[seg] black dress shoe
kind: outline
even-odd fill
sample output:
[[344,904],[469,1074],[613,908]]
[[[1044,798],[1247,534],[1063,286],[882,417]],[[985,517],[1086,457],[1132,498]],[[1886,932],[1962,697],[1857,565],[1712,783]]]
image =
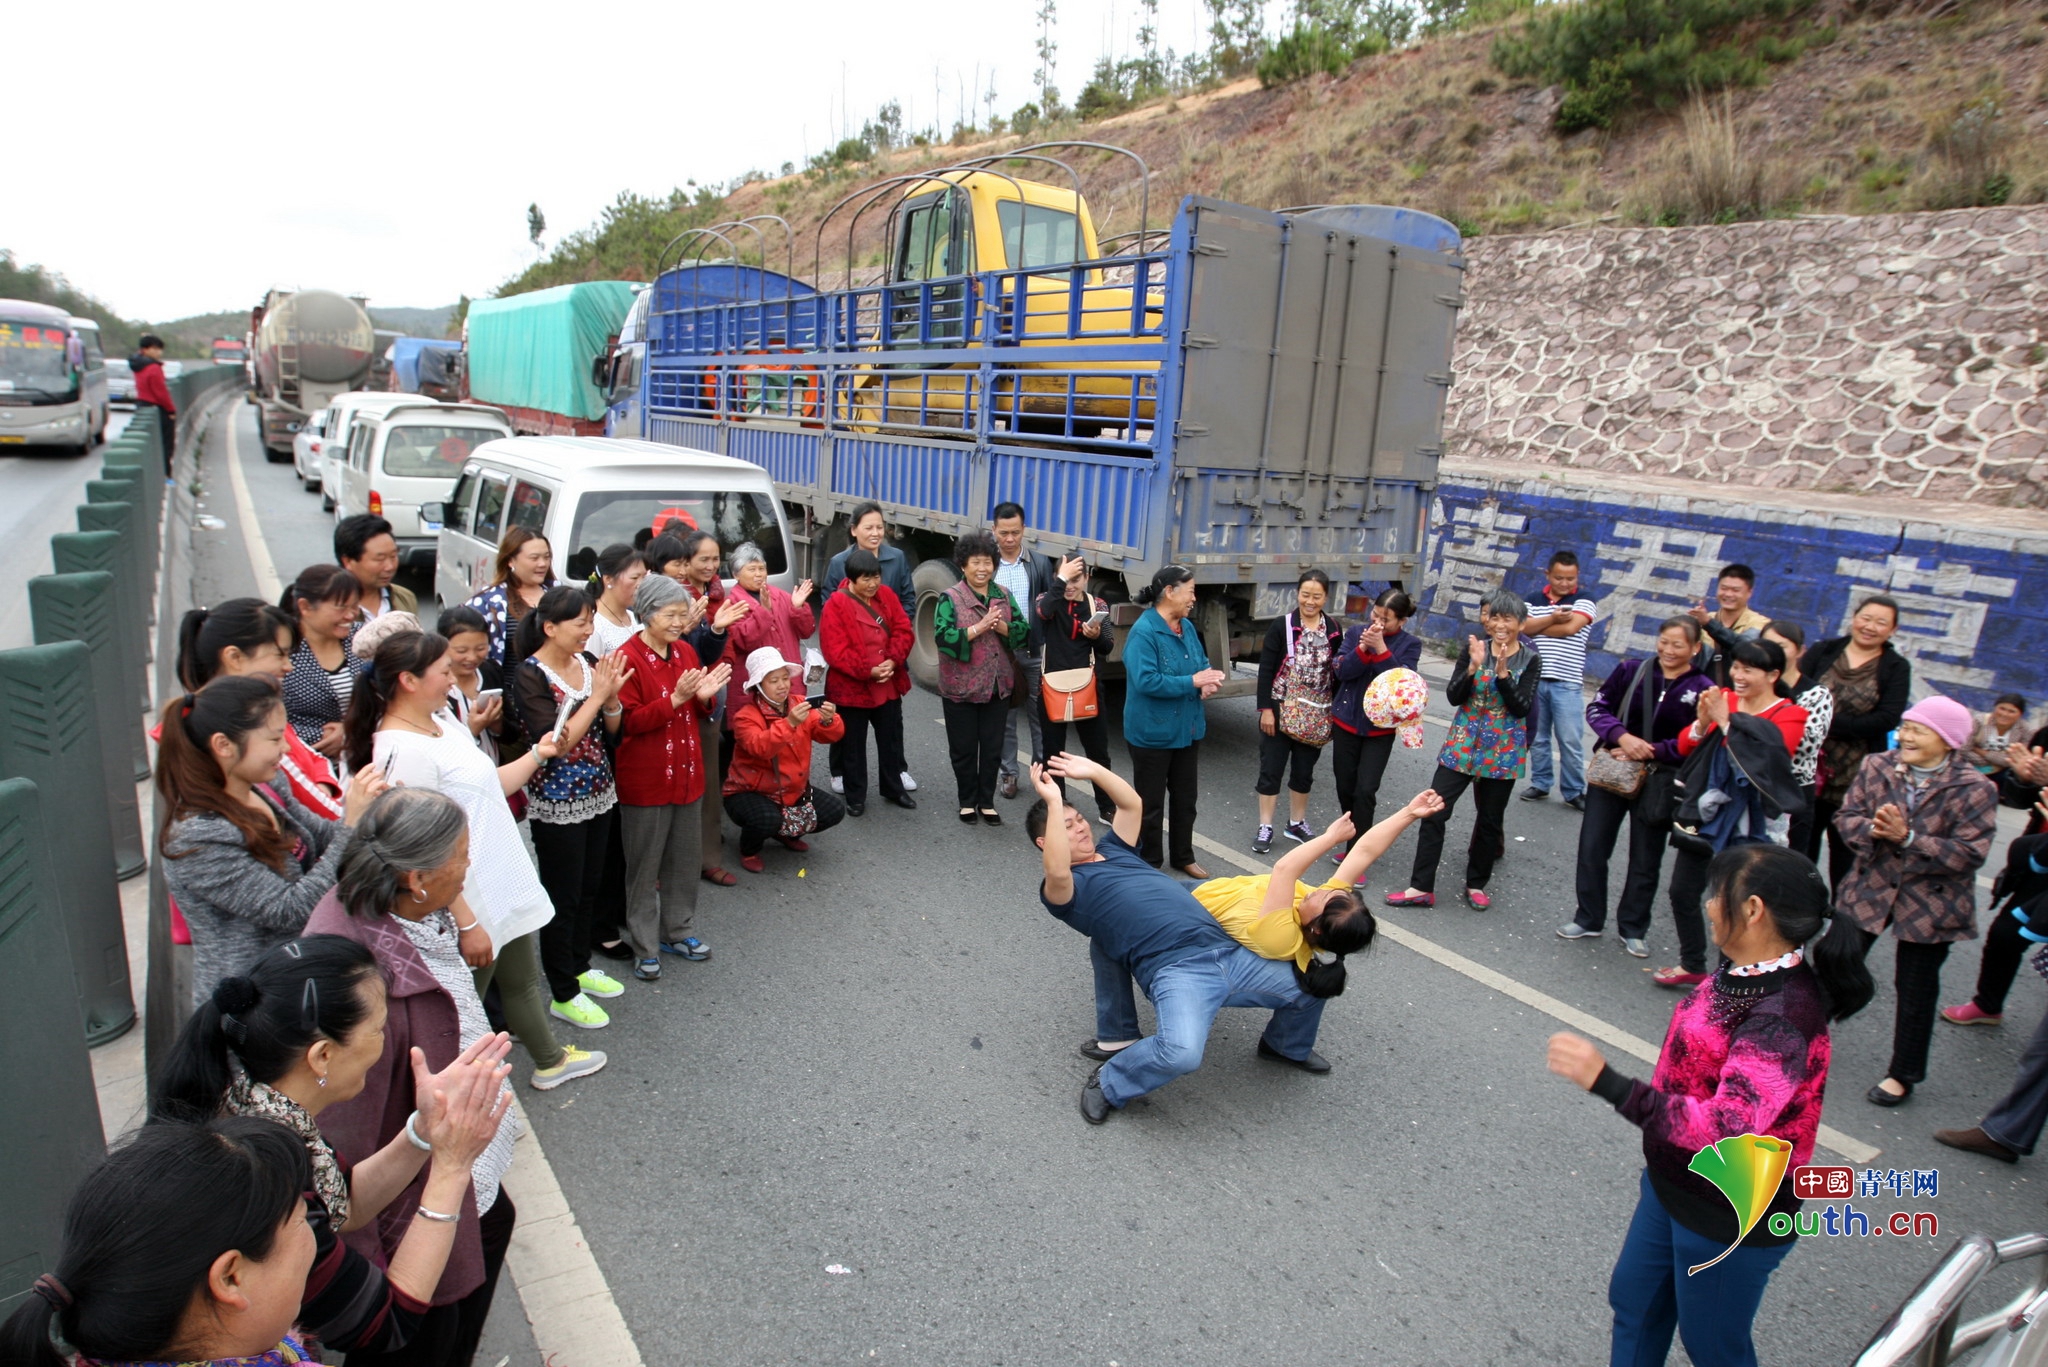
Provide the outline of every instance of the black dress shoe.
[[1079,1108],[1084,1120],[1093,1125],[1099,1125],[1105,1122],[1112,1109],[1100,1087],[1099,1067],[1091,1072],[1080,1094]]
[[907,793],[884,794],[885,801],[902,808],[909,809],[914,809],[918,806],[916,800]]
[[998,826],[1004,823],[1000,813],[993,809],[983,809],[980,813],[980,820],[985,824],[991,826]]
[[1312,1049],[1300,1060],[1288,1058],[1272,1048],[1261,1037],[1257,1047],[1257,1054],[1261,1058],[1280,1063],[1314,1074],[1323,1074],[1332,1071],[1332,1066],[1328,1060]]
[[864,815],[865,809],[864,803],[860,801],[848,801],[845,805],[847,815],[851,817],[860,817]]
[[1081,1056],[1099,1062],[1105,1062],[1119,1054],[1127,1045],[1114,1050],[1101,1047],[1098,1039],[1091,1038],[1082,1042],[1077,1050]]
[[1866,1100],[1873,1104],[1888,1108],[1899,1106],[1909,1099],[1912,1093],[1912,1084],[1900,1084],[1905,1087],[1904,1093],[1894,1094],[1884,1089],[1881,1083],[1872,1086],[1866,1093]]
[[1964,1130],[1937,1130],[1933,1136],[1936,1141],[1950,1147],[1975,1153],[2009,1164],[2015,1163],[2018,1156],[2016,1152],[1990,1137],[1979,1126]]
[[599,944],[591,946],[593,953],[610,960],[628,962],[636,961],[637,953],[630,944],[622,941],[611,945]]

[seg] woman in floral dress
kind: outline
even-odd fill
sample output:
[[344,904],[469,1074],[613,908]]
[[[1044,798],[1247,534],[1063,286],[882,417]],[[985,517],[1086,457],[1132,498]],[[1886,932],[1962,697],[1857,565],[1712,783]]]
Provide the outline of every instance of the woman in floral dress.
[[1475,789],[1476,818],[1467,856],[1465,899],[1476,911],[1491,906],[1485,887],[1504,848],[1503,816],[1515,782],[1523,774],[1529,739],[1528,719],[1541,677],[1541,660],[1521,640],[1520,627],[1528,609],[1519,596],[1499,588],[1482,598],[1480,614],[1485,637],[1469,637],[1467,653],[1459,659],[1445,696],[1458,709],[1440,754],[1432,788],[1444,798],[1443,809],[1422,821],[1408,889],[1385,896],[1388,906],[1433,906],[1435,879],[1449,817],[1467,786]]

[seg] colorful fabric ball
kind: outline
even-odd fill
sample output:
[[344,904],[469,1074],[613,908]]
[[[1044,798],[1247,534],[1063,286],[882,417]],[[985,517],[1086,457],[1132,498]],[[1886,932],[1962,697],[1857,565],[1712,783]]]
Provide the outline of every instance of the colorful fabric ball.
[[1365,719],[1375,728],[1396,730],[1401,744],[1406,748],[1421,748],[1424,743],[1422,718],[1429,699],[1429,686],[1421,675],[1411,669],[1397,668],[1379,674],[1366,689],[1362,702]]

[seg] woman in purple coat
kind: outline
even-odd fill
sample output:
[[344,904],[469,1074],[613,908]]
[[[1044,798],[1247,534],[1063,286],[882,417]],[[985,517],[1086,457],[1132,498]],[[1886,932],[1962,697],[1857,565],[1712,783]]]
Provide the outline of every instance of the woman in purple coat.
[[[1624,947],[1633,957],[1647,958],[1646,937],[1652,918],[1671,812],[1656,792],[1662,787],[1648,779],[1633,799],[1589,784],[1577,855],[1577,904],[1574,918],[1555,932],[1562,939],[1598,938],[1603,932],[1607,916],[1610,859],[1625,819],[1629,828],[1627,870],[1615,917]],[[1585,710],[1597,747],[1617,751],[1621,757],[1676,768],[1680,762],[1676,738],[1696,719],[1698,695],[1715,687],[1711,679],[1692,665],[1700,640],[1700,626],[1691,616],[1677,615],[1661,624],[1653,659],[1621,661]]]
[[[1339,802],[1352,816],[1355,829],[1362,833],[1374,825],[1377,793],[1395,742],[1396,730],[1373,727],[1363,714],[1363,699],[1368,686],[1382,674],[1398,668],[1418,670],[1422,647],[1420,639],[1403,628],[1414,612],[1414,601],[1399,588],[1388,588],[1376,598],[1369,622],[1348,628],[1335,655],[1336,688],[1331,706],[1333,771]],[[1333,861],[1341,863],[1345,850],[1333,850]]]

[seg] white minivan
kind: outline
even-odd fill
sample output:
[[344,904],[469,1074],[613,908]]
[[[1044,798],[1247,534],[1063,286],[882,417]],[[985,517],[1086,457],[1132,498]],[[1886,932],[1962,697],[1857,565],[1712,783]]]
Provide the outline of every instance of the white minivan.
[[350,391],[335,397],[326,411],[327,419],[322,437],[317,469],[320,481],[314,486],[320,491],[323,511],[332,511],[336,507],[341,485],[341,469],[356,415],[366,410],[379,411],[396,406],[428,402],[419,395],[384,391]]
[[523,525],[540,531],[550,542],[556,579],[584,584],[602,550],[619,542],[643,549],[658,531],[676,523],[714,533],[727,556],[742,543],[753,542],[764,554],[771,581],[784,589],[794,588],[793,557],[786,518],[767,472],[753,463],[652,442],[594,437],[532,436],[493,441],[477,449],[465,464],[452,497],[444,504],[422,506],[422,519],[442,522],[434,586],[443,605],[459,604],[492,585],[499,542],[510,528]]
[[416,402],[356,413],[347,450],[340,463],[336,519],[367,512],[389,520],[398,544],[401,568],[431,566],[436,557],[438,527],[423,525],[419,512],[422,502],[446,501],[472,452],[485,443],[514,435],[511,421],[501,410],[484,405],[448,404],[415,398]]

